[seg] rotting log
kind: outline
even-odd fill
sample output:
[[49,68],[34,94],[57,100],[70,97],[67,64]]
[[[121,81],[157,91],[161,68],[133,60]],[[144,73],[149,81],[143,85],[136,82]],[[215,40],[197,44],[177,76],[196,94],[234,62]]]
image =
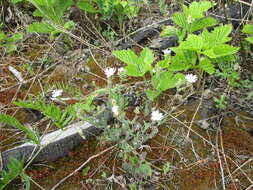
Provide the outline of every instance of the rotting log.
[[[94,126],[87,122],[83,121],[71,125],[66,127],[62,130],[60,129],[56,131],[44,135],[41,139],[40,146],[32,143],[26,143],[5,151],[1,153],[0,166],[0,172],[3,170],[7,170],[7,167],[10,157],[13,157],[20,161],[23,161],[26,165],[27,163],[32,164],[37,163],[54,161],[64,156],[69,152],[83,140],[87,140],[91,138],[99,135],[102,131],[99,127]],[[107,112],[107,113],[103,115],[103,122],[108,122],[112,118],[111,113]]]

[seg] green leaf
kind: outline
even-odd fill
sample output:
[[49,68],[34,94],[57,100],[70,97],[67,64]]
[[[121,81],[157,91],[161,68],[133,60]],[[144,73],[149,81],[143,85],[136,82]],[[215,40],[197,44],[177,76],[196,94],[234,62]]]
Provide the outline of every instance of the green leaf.
[[25,190],[30,190],[30,177],[26,174],[23,172],[22,171],[20,175],[21,177],[21,178],[25,185]]
[[174,75],[173,72],[165,71],[160,71],[162,72],[157,72],[152,78],[152,84],[156,90],[160,91],[164,91],[171,88],[175,88],[178,80],[181,78],[182,79],[184,79],[184,75],[180,73],[178,73]]
[[137,65],[140,71],[140,74],[142,74],[142,77],[147,71],[151,70],[151,66],[154,61],[154,55],[152,51],[148,48],[147,47],[143,49],[139,57],[138,58]]
[[[195,52],[191,50],[181,49],[177,47],[175,48],[171,48],[176,54],[177,55],[172,58],[172,65],[176,63],[175,68],[179,66],[181,69],[182,70],[186,70],[190,68],[191,66],[195,65],[197,61],[197,57],[196,52]],[[171,66],[171,70],[173,67],[174,66]],[[180,67],[179,64],[182,64]]]
[[201,50],[204,44],[204,43],[201,37],[193,34],[189,34],[185,42],[184,40],[179,46],[179,48],[184,49],[190,50],[199,51]]
[[10,157],[7,165],[8,171],[2,171],[0,175],[1,175],[2,178],[0,178],[0,190],[2,190],[13,180],[19,176],[17,175],[20,175],[23,169],[23,163],[19,161],[15,158],[14,157]]
[[215,71],[214,65],[213,65],[209,59],[205,58],[205,59],[200,60],[200,62],[198,66],[197,67],[203,70],[209,74],[213,74]]
[[185,14],[181,12],[176,12],[178,13],[174,13],[172,19],[176,24],[182,28],[186,28],[188,27],[187,18]]
[[69,21],[65,23],[64,26],[65,29],[70,29],[74,28],[75,24],[73,21]]
[[34,143],[39,144],[39,139],[33,130],[32,130],[28,127],[27,127],[19,122],[17,119],[11,116],[4,114],[0,114],[0,123],[2,123],[10,125],[19,129],[23,131]]
[[253,34],[253,24],[248,24],[244,25],[242,32],[248,34]]
[[72,0],[57,0],[57,3],[55,7],[55,12],[57,17],[61,18],[64,14],[65,11],[71,6],[72,2]]
[[217,20],[211,17],[206,17],[204,18],[198,19],[194,21],[190,24],[189,23],[188,32],[191,33],[192,33],[199,30],[206,28],[211,27],[217,24],[218,22]]
[[3,41],[7,40],[8,38],[3,31],[0,31],[0,42]]
[[53,7],[56,3],[58,0],[27,0],[34,5],[41,6]]
[[145,90],[145,92],[149,100],[154,101],[156,97],[158,97],[159,96],[161,92],[159,91]]
[[138,57],[132,50],[128,49],[126,50],[117,50],[112,52],[113,55],[123,62],[129,65],[132,64],[136,63],[138,61]]
[[16,47],[15,43],[10,43],[6,44],[5,48],[6,46],[6,51],[7,53],[11,53],[17,50],[17,45]]
[[11,2],[15,4],[21,2],[25,1],[23,0],[11,0]]
[[203,39],[205,44],[204,48],[207,49],[209,49],[215,47],[215,46],[223,44],[231,40],[231,38],[227,36],[229,36],[232,30],[232,26],[230,23],[229,25],[225,25],[217,27],[211,32],[209,32],[206,30],[203,31],[201,35],[201,36]]
[[142,165],[138,168],[137,169],[138,173],[145,177],[145,178],[153,176],[152,175],[152,169],[149,165],[144,163],[145,164],[140,164]]
[[215,47],[209,50],[203,51],[202,53],[211,58],[216,58],[235,54],[239,49],[239,48],[231,46],[226,44],[222,44],[222,45],[215,46]]
[[152,64],[154,60],[154,56],[151,50],[147,48],[144,48],[139,57],[131,50],[130,49],[126,50],[123,50],[113,51],[113,55],[123,62],[127,64],[127,65],[125,68],[129,76],[143,76],[147,71],[151,69],[151,64]]
[[12,37],[10,37],[8,41],[15,42],[23,39],[23,33],[19,32],[15,33]]
[[253,44],[253,36],[251,37],[244,38],[246,39],[246,40]]
[[115,0],[96,0],[96,1],[98,4],[98,6],[102,15],[104,19],[107,19],[111,17],[113,13],[115,4]]
[[49,24],[45,22],[33,22],[32,24],[28,25],[27,30],[27,32],[31,32],[44,33],[49,33],[55,31],[55,28],[53,27]]
[[33,16],[38,17],[44,17],[44,14],[43,13],[38,10],[40,9],[36,9],[33,13]]
[[163,60],[158,61],[156,65],[155,66],[156,69],[165,69],[169,67],[171,62],[171,57],[172,56],[168,55],[164,57],[166,58]]
[[191,15],[193,19],[198,19],[204,17],[203,13],[207,11],[216,4],[209,1],[203,1],[197,2],[195,1],[191,3],[187,11],[186,10],[187,14],[187,15]]
[[100,11],[94,7],[90,2],[89,0],[82,0],[77,3],[77,7],[82,10],[90,13],[97,13]]
[[161,37],[169,37],[177,34],[178,29],[174,28],[176,27],[170,26],[164,26],[160,34]]
[[185,71],[191,68],[191,65],[189,63],[183,62],[176,62],[174,61],[173,63],[169,65],[168,70],[170,71],[174,71],[174,72],[178,71],[182,71],[185,70]]

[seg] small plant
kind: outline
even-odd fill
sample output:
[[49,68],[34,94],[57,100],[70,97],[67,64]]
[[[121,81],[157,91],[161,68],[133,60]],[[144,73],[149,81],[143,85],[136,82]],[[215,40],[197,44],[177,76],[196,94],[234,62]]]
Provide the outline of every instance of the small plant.
[[158,1],[160,11],[162,14],[166,14],[168,11],[168,6],[166,2],[166,0],[159,0],[159,3]]
[[153,172],[151,167],[150,166],[143,158],[139,158],[136,156],[128,156],[127,161],[123,163],[123,168],[134,176],[134,178],[138,180],[139,181],[138,179],[148,179],[146,178],[151,177]]
[[222,95],[218,98],[214,97],[214,100],[216,104],[215,106],[218,108],[223,109],[225,109],[227,105],[226,96],[224,95]]
[[163,166],[163,172],[165,175],[169,173],[171,170],[171,164],[168,162],[166,162]]
[[[72,4],[72,0],[26,0],[34,6],[36,7],[36,9],[33,14],[33,16],[40,17],[44,19],[40,22],[34,22],[29,25],[27,29],[28,32],[47,33],[51,33],[51,36],[55,36],[62,32],[66,32],[64,31],[74,27],[74,23],[75,22],[71,21],[64,22],[63,16],[66,11]],[[13,3],[19,3],[25,0],[12,0]]]
[[228,61],[228,62],[219,63],[218,66],[220,70],[217,70],[216,72],[216,76],[221,77],[227,80],[229,86],[232,87],[238,87],[240,86],[240,82],[239,81],[241,80],[239,72],[236,69],[236,65],[238,65],[238,63],[232,61]]
[[17,50],[17,46],[16,43],[21,40],[23,39],[23,34],[20,32],[18,32],[10,36],[5,34],[3,31],[0,31],[0,47],[3,47],[6,53],[10,54],[11,53]]
[[[202,1],[200,2],[193,2],[187,7],[183,4],[183,12],[178,12],[173,15],[173,20],[181,29],[171,26],[165,27],[160,36],[167,36],[176,35],[178,38],[179,46],[174,48],[170,48],[177,54],[172,58],[172,63],[169,68],[170,70],[175,71],[185,71],[191,69],[199,69],[208,73],[212,75],[215,71],[215,67],[214,63],[220,62],[228,57],[233,55],[240,49],[235,47],[225,44],[231,40],[229,36],[232,30],[232,25],[226,25],[215,27],[212,31],[208,31],[206,28],[216,25],[217,23],[216,19],[209,17],[204,16],[204,12],[216,5],[208,1]],[[201,34],[194,34],[194,32],[202,30]]]
[[30,188],[30,181],[29,176],[27,176],[23,170],[23,163],[19,161],[12,157],[11,157],[7,166],[8,170],[6,171],[2,171],[0,175],[1,176],[0,181],[0,190],[2,190],[12,181],[19,176],[21,177],[22,181],[24,181],[25,182],[26,190],[29,190]]
[[61,109],[53,103],[46,103],[44,99],[32,100],[31,97],[29,101],[20,101],[13,103],[19,107],[28,108],[40,111],[41,113],[51,119],[58,128],[62,129],[70,122],[74,119],[75,111],[73,106],[71,105],[67,107],[66,107],[64,111],[61,111]]
[[11,116],[4,114],[0,114],[0,123],[6,124],[17,128],[24,132],[30,140],[36,144],[39,144],[40,142],[39,135],[34,131],[28,127],[22,124],[15,118]]
[[102,18],[107,19],[111,19],[112,15],[116,15],[118,19],[119,27],[122,33],[124,30],[124,21],[126,16],[131,19],[132,18],[138,16],[142,2],[142,0],[91,0],[81,0],[77,2],[77,7],[84,11],[91,13],[98,13],[102,15]]

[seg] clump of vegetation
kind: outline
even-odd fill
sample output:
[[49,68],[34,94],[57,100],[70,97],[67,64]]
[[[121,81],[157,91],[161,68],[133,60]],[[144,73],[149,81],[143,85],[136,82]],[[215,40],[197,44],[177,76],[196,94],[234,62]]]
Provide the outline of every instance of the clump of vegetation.
[[[56,83],[47,85],[46,93],[44,92],[39,96],[13,102],[16,106],[38,111],[53,122],[55,126],[61,130],[74,121],[86,121],[94,125],[103,132],[99,140],[115,145],[118,150],[115,156],[121,160],[121,166],[130,182],[127,187],[131,189],[139,189],[157,175],[164,176],[169,175],[172,169],[171,163],[167,160],[160,164],[157,173],[155,168],[147,158],[146,152],[142,150],[144,145],[156,136],[167,121],[171,111],[175,109],[173,104],[169,110],[161,109],[157,100],[165,95],[169,90],[173,89],[172,103],[179,97],[187,99],[188,95],[199,89],[204,76],[220,77],[226,80],[230,89],[243,87],[249,89],[253,88],[252,79],[242,80],[238,70],[239,64],[238,53],[240,48],[231,45],[233,28],[231,24],[222,24],[216,19],[210,16],[206,16],[206,12],[218,4],[210,1],[194,1],[187,6],[182,3],[182,10],[173,14],[172,19],[175,25],[164,26],[160,34],[163,38],[173,36],[177,38],[178,46],[163,51],[163,56],[158,57],[156,52],[147,47],[142,48],[138,55],[134,49],[114,50],[110,53],[120,62],[121,66],[110,65],[103,69],[100,64],[96,62],[103,75],[104,86],[96,86],[89,95],[83,95],[82,91],[64,83]],[[147,1],[141,0],[80,0],[76,2],[69,0],[12,0],[13,3],[30,3],[36,8],[32,16],[40,18],[27,26],[26,32],[47,33],[52,37],[58,36],[62,33],[67,35],[69,39],[75,35],[70,32],[75,29],[76,23],[67,18],[72,5],[88,14],[92,14],[105,21],[116,17],[118,24],[118,29],[121,34],[125,33],[125,20],[138,17],[142,6]],[[30,188],[30,178],[26,175],[23,163],[13,158],[9,159],[8,171],[1,172],[0,189],[4,188],[19,175],[24,182],[27,190]],[[31,128],[9,115],[0,113],[0,122],[14,127],[24,132],[30,142],[40,146],[41,134],[37,128]],[[24,38],[22,33],[6,34],[0,31],[0,47],[4,48],[6,53],[14,53],[17,49],[16,43]],[[215,106],[221,111],[226,109],[229,104],[228,97],[225,93],[214,98]],[[246,35],[245,40],[253,44],[253,25],[247,23],[241,31]],[[111,40],[115,40],[117,36],[114,29],[109,26],[103,33]],[[130,80],[136,81],[132,85],[139,87],[130,96],[124,93],[130,89],[126,84]],[[160,0],[158,7],[163,15],[167,10],[166,1]],[[82,170],[82,176],[88,176],[90,165]],[[110,123],[107,118],[101,118],[101,112],[110,115]],[[188,128],[190,132],[195,120],[194,116]],[[111,182],[115,180],[114,176],[109,178],[103,173],[105,177]],[[78,76],[74,79],[84,82],[84,78]],[[141,100],[131,103],[131,98],[136,99]],[[62,94],[67,95],[71,98],[63,98]],[[103,78],[98,75],[93,73],[96,78]],[[248,92],[248,99],[253,94]],[[31,75],[35,73],[31,67]],[[42,96],[50,92],[50,96]],[[88,69],[83,73],[90,73]],[[90,88],[90,83],[85,88]],[[96,56],[92,55],[94,61]],[[181,121],[180,125],[185,124]],[[71,99],[71,103],[67,103]]]

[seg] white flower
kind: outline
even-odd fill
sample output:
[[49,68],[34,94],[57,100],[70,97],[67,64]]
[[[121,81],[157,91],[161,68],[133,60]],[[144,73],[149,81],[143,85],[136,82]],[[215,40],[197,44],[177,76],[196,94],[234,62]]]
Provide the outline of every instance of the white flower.
[[195,83],[196,82],[198,78],[197,79],[197,75],[190,74],[186,74],[188,75],[185,75],[185,79],[186,79],[188,83]]
[[164,117],[162,113],[159,112],[159,110],[155,110],[157,111],[153,111],[151,114],[151,120],[155,121],[159,121],[163,119],[163,117]]
[[121,73],[125,71],[126,70],[122,67],[118,69],[118,73]]
[[161,51],[165,54],[163,55],[171,55],[171,50],[169,49],[165,49]]
[[112,76],[113,75],[115,75],[113,74],[117,71],[116,70],[115,68],[107,68],[104,70],[107,77],[108,78]]
[[193,22],[195,19],[191,17],[193,16],[189,15],[187,19],[187,23],[189,24],[193,23]]
[[62,95],[63,91],[62,89],[57,89],[59,90],[53,90],[52,93],[51,97],[54,98],[58,97]]
[[112,108],[113,115],[115,116],[115,117],[119,115],[119,107],[116,105],[115,104]]

